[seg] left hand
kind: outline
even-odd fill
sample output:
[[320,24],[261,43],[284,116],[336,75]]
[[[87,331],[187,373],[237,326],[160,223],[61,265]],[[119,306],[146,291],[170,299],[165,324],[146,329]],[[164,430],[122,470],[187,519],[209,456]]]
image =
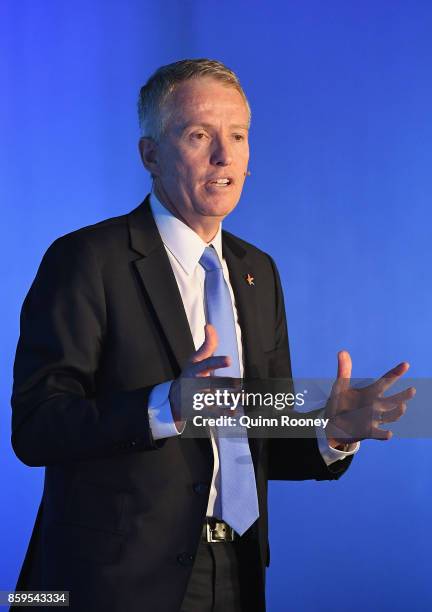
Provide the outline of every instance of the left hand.
[[341,445],[345,445],[367,439],[389,440],[393,435],[391,431],[380,429],[380,424],[397,421],[406,411],[406,402],[414,397],[416,389],[412,387],[388,397],[383,397],[384,392],[392,386],[409,368],[408,362],[403,362],[393,368],[373,383],[363,388],[352,388],[350,384],[352,365],[350,354],[346,351],[339,351],[338,356],[338,372],[326,408],[325,417],[330,419],[326,429],[326,433],[329,445],[335,448]]

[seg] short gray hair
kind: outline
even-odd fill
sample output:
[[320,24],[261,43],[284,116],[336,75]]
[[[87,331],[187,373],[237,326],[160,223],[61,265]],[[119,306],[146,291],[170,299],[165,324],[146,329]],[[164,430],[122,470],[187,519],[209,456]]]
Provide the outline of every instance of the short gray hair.
[[180,83],[192,78],[205,77],[210,77],[220,81],[236,89],[243,96],[249,115],[248,123],[250,126],[251,116],[251,111],[248,101],[237,76],[232,70],[219,61],[203,58],[199,59],[184,59],[158,68],[150,77],[145,85],[141,88],[138,103],[138,109],[139,123],[142,137],[149,137],[157,142],[164,131],[167,118],[163,116],[163,108],[166,104],[168,99]]

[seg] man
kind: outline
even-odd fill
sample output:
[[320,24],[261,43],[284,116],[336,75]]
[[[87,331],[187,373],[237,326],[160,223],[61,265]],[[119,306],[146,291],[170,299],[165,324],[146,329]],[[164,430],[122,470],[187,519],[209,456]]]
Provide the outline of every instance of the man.
[[[69,590],[72,610],[98,612],[167,612],[264,610],[265,567],[269,562],[267,527],[267,479],[336,479],[345,472],[361,439],[368,437],[386,439],[391,435],[378,427],[379,421],[395,421],[404,411],[412,389],[384,401],[381,393],[409,367],[403,362],[365,391],[350,389],[351,360],[347,352],[338,353],[338,377],[325,411],[332,417],[343,415],[342,422],[334,421],[326,436],[283,439],[246,439],[239,431],[238,444],[228,446],[217,427],[206,440],[183,436],[186,423],[180,399],[182,380],[214,374],[260,379],[292,377],[282,290],[275,264],[267,254],[221,229],[221,222],[238,204],[248,166],[249,106],[235,74],[218,61],[186,60],[160,68],[141,90],[139,110],[143,136],[139,142],[142,161],[153,178],[153,192],[130,214],[107,220],[57,239],[46,253],[22,308],[21,327],[14,372],[12,443],[17,456],[29,466],[46,466],[44,490],[33,533],[16,590]],[[350,425],[359,413],[366,415],[353,434]]]

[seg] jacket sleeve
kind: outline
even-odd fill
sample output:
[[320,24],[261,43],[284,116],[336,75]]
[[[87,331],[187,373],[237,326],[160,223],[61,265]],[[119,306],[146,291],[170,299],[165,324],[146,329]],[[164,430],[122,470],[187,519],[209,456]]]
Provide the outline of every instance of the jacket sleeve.
[[90,459],[138,450],[157,448],[157,443],[153,440],[148,420],[147,401],[152,387],[118,391],[102,394],[97,391],[98,366],[104,345],[107,316],[101,270],[90,242],[82,238],[79,233],[72,233],[55,241],[45,253],[35,278],[22,306],[20,321],[20,333],[14,366],[14,378],[12,396],[12,446],[19,459],[29,466],[39,466]]
[[[319,450],[314,428],[307,432],[303,427],[297,435],[290,433],[290,438],[270,438],[269,443],[269,479],[280,480],[303,480],[307,479],[326,480],[338,479],[346,470],[352,461],[352,455],[327,466]],[[274,262],[270,256],[270,261],[273,269],[275,285],[276,315],[275,350],[271,365],[270,378],[283,378],[292,379],[292,375],[285,308],[282,287],[278,271]],[[311,417],[321,411],[313,411],[307,414]]]

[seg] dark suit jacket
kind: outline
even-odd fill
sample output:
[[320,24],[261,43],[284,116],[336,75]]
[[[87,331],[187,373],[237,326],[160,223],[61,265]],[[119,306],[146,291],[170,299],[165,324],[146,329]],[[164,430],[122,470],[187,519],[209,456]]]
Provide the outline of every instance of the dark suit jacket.
[[[154,385],[177,377],[195,347],[172,269],[150,210],[148,198],[132,212],[71,233],[56,240],[47,251],[22,308],[20,336],[14,370],[12,444],[17,457],[29,466],[46,466],[43,495],[17,589],[70,590],[72,609],[84,612],[178,612],[186,588],[206,511],[214,460],[209,440],[175,437],[154,441],[148,424],[147,399]],[[291,377],[286,321],[280,280],[273,259],[258,249],[224,230],[223,245],[242,328],[246,378]],[[269,560],[267,528],[267,479],[337,479],[350,464],[350,458],[327,467],[322,459],[315,439],[249,440],[256,472],[260,515],[246,553],[256,555],[257,576],[251,583],[252,610],[264,609],[264,573]],[[250,272],[256,279],[251,287],[244,278]]]

